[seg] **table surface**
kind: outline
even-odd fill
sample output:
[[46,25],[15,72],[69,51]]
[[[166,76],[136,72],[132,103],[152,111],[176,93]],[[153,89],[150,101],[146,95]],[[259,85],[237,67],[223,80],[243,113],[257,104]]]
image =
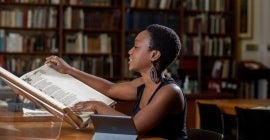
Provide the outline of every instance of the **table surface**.
[[197,103],[199,102],[201,103],[210,104],[214,104],[218,106],[223,113],[236,116],[235,107],[248,108],[252,108],[265,107],[270,105],[270,99],[214,99],[208,100],[202,99],[204,100],[196,100],[196,128],[199,128],[199,122],[200,124],[199,116],[199,112]]
[[[91,140],[94,133],[94,128],[91,124],[89,127],[81,129],[77,129],[65,122],[60,121],[60,119],[56,119],[55,117],[51,116],[31,116],[23,117],[21,112],[9,112],[5,110],[1,109],[0,110],[0,139],[11,140],[15,140],[13,139],[20,140],[49,140],[47,139],[56,140],[54,139],[61,140]],[[140,137],[141,140],[163,140],[162,138],[154,137],[148,137],[144,136],[146,137]]]
[[[25,122],[16,122],[17,124],[16,125],[12,124],[5,124],[4,126],[2,122],[0,122],[1,126],[0,127],[0,139],[11,140],[17,139],[18,140],[49,140],[47,139],[55,140],[53,139],[62,140],[91,140],[94,133],[94,131],[93,127],[86,128],[84,129],[76,129],[64,122],[62,125],[61,130],[59,127],[51,128],[47,127],[47,122],[31,122],[33,123]],[[164,139],[156,137],[141,137],[140,140],[164,140]]]

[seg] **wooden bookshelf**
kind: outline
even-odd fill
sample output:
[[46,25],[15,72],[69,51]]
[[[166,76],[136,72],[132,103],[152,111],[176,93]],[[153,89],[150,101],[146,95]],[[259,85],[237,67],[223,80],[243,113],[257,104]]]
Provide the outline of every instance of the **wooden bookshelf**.
[[[132,78],[136,75],[128,71],[128,56],[127,52],[132,46],[133,40],[137,33],[142,30],[148,25],[154,23],[165,25],[173,29],[179,34],[182,44],[181,54],[179,58],[179,67],[184,70],[186,74],[190,76],[190,81],[198,81],[201,90],[199,92],[209,91],[208,85],[211,81],[229,84],[234,84],[235,79],[234,70],[235,57],[237,48],[236,15],[236,2],[233,0],[203,0],[201,2],[192,0],[90,0],[45,0],[29,2],[16,2],[16,0],[0,0],[0,64],[15,74],[20,75],[44,63],[44,58],[50,55],[58,55],[62,57],[72,65],[82,70],[114,81],[127,80]],[[214,65],[218,60],[222,63],[222,72],[227,71],[227,73],[213,78],[211,74]],[[233,91],[226,87],[221,89],[221,92]],[[201,49],[195,49],[199,44]],[[7,40],[12,40],[10,41],[7,46]],[[213,1],[217,2],[212,5]]]
[[183,7],[184,11],[183,20],[184,18],[183,37],[183,52],[182,67],[186,72],[190,79],[191,92],[193,91],[201,93],[206,92],[230,92],[237,93],[237,86],[235,70],[237,43],[238,43],[236,25],[237,25],[236,18],[236,11],[237,6],[235,0],[208,0],[198,1],[187,0]]

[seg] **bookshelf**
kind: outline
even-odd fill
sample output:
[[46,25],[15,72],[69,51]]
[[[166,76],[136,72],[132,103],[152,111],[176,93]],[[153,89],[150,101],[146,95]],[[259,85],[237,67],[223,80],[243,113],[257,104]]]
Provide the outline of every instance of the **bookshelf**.
[[237,38],[236,4],[235,0],[204,0],[200,1],[186,0],[183,5],[184,11],[183,20],[184,18],[183,39],[183,50],[182,69],[184,69],[189,77],[190,84],[189,84],[191,92],[195,91],[201,93],[206,92],[221,93],[228,92],[237,93],[237,86],[235,69],[237,44],[238,43]]
[[52,54],[57,54],[59,49],[59,33],[60,29],[56,19],[59,19],[59,7],[53,0],[50,4],[48,1],[41,1],[38,3],[35,1],[27,3],[23,2],[7,1],[1,0],[0,17],[0,59],[1,65],[9,70],[13,73],[17,75],[21,75],[26,72],[41,64],[42,59],[47,55]]
[[74,66],[80,69],[93,74],[114,80],[122,79],[121,74],[121,69],[119,73],[119,67],[121,67],[121,58],[122,27],[123,29],[122,20],[123,14],[122,10],[123,0],[98,0],[94,1],[80,0],[42,0],[38,1],[20,0],[1,0],[0,33],[0,53],[1,65],[9,70],[19,76],[43,64],[44,62],[44,58],[50,55],[58,55],[62,57]]
[[[52,55],[58,55],[62,57],[72,65],[82,70],[115,81],[132,79],[136,74],[129,72],[127,63],[128,59],[127,51],[131,48],[132,42],[137,33],[142,30],[148,25],[154,23],[162,24],[172,28],[180,35],[182,46],[181,56],[179,58],[179,67],[185,71],[190,78],[191,83],[197,80],[200,85],[201,92],[205,91],[209,91],[208,86],[211,81],[234,82],[234,76],[233,72],[237,43],[236,20],[236,2],[233,0],[203,0],[199,1],[191,0],[90,0],[42,0],[38,1],[22,0],[0,0],[0,64],[18,76],[42,64],[45,57]],[[216,77],[212,77],[211,72],[215,63],[221,61],[223,70],[228,72]],[[222,92],[230,91],[223,87]],[[198,45],[200,49],[196,48]]]
[[61,55],[72,65],[86,72],[109,79],[116,80],[122,79],[121,71],[122,71],[119,67],[121,68],[121,54],[122,48],[121,43],[123,39],[122,34],[122,19],[123,15],[122,8],[122,1],[120,0],[110,1],[112,0],[104,0],[102,1],[62,1],[61,6],[62,15],[63,23],[63,27],[60,27],[62,32],[62,46]]

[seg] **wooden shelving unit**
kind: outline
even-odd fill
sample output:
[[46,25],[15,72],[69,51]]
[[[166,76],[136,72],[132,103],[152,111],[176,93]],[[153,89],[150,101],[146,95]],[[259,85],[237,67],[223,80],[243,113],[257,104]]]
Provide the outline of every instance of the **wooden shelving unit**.
[[184,21],[183,34],[183,49],[182,70],[183,68],[189,77],[190,85],[190,91],[199,93],[208,92],[216,93],[231,92],[237,93],[237,86],[235,68],[237,45],[238,40],[237,37],[237,22],[236,17],[237,9],[236,2],[232,0],[210,0],[196,1],[188,0],[184,2],[184,12],[183,17]]
[[[232,90],[227,86],[234,83],[235,79],[234,70],[234,64],[237,47],[236,16],[236,2],[233,0],[215,0],[213,5],[212,0],[202,0],[200,4],[193,0],[170,0],[170,4],[166,5],[169,0],[99,0],[95,1],[79,0],[42,0],[38,2],[17,2],[14,0],[0,0],[0,63],[1,65],[19,76],[44,63],[44,58],[50,55],[58,55],[66,59],[69,63],[78,68],[85,71],[114,81],[130,79],[134,77],[133,73],[129,72],[127,63],[128,57],[127,51],[132,47],[132,41],[138,32],[144,29],[148,25],[154,23],[165,25],[172,28],[179,34],[182,44],[182,50],[179,59],[179,67],[190,77],[190,81],[199,83],[200,89],[198,92],[217,92],[208,87],[212,81],[216,82],[222,86],[226,82],[226,87],[221,87],[221,92],[227,92]],[[218,75],[212,76],[213,65],[217,62],[223,63]],[[216,51],[210,51],[209,46],[215,46]],[[227,70],[227,74],[223,73]]]

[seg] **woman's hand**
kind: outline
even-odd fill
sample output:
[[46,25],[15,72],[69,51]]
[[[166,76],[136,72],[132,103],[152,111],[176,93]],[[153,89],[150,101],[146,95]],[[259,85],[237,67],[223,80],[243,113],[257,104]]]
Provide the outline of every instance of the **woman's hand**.
[[85,102],[80,102],[75,104],[71,109],[72,109],[72,111],[80,113],[81,112],[92,112],[96,114],[100,114],[115,115],[127,115],[115,110],[113,107],[109,106],[102,102],[98,101],[83,101]]
[[75,112],[92,112],[97,113],[97,110],[96,109],[98,105],[102,105],[102,103],[97,101],[83,101],[85,102],[80,102],[75,104],[71,109]]
[[45,64],[47,64],[47,65],[61,73],[66,73],[64,74],[68,73],[69,70],[73,68],[68,64],[61,58],[57,56],[50,56],[46,58]]

